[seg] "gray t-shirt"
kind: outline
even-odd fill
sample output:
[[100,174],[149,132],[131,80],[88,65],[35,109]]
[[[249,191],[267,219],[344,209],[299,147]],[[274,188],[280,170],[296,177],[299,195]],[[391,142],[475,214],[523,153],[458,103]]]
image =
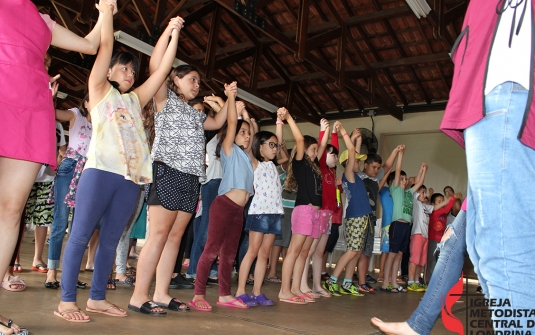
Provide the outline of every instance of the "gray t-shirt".
[[421,234],[423,237],[428,238],[429,216],[433,211],[434,207],[433,205],[429,205],[422,202],[418,200],[419,192],[414,192],[413,197],[413,223],[411,235],[417,234]]

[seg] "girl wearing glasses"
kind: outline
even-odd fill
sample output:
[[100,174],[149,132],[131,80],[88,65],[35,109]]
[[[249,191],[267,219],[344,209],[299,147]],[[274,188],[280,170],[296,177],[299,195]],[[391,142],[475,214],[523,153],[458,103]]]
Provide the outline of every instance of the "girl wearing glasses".
[[[282,235],[281,226],[281,214],[283,214],[282,199],[282,189],[278,172],[274,162],[283,163],[288,160],[284,151],[280,151],[282,156],[277,162],[278,151],[283,141],[282,131],[283,125],[281,117],[285,113],[285,109],[281,108],[278,111],[276,134],[266,131],[257,132],[254,137],[250,156],[254,172],[254,186],[255,194],[249,208],[245,229],[249,234],[249,244],[247,252],[240,266],[239,283],[236,297],[249,306],[255,306],[259,305],[270,306],[274,304],[273,300],[267,298],[264,294],[260,293],[262,284],[265,274],[270,251],[276,235]],[[244,291],[249,272],[256,257],[257,262],[254,272],[254,286],[251,296]]]

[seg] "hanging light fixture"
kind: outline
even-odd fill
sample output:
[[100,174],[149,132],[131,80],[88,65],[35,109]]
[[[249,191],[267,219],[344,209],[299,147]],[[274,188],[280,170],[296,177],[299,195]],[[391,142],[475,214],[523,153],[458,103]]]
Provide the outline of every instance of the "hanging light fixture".
[[417,17],[419,19],[422,17],[426,17],[429,12],[431,11],[431,7],[428,4],[426,0],[406,0],[407,3],[411,9]]

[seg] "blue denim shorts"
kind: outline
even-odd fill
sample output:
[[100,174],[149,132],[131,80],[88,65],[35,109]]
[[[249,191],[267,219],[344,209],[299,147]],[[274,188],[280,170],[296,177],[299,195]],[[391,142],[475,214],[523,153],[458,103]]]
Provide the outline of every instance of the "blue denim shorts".
[[253,231],[262,233],[267,234],[271,234],[282,235],[281,222],[281,214],[248,214],[246,222],[245,231]]

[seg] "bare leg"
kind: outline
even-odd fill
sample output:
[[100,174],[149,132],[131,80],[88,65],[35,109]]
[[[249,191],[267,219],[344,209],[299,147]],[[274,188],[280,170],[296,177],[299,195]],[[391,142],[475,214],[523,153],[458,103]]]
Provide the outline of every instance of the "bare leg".
[[45,264],[42,259],[42,255],[47,234],[48,228],[47,226],[36,226],[34,233],[35,239],[34,256],[32,264],[34,266],[38,264]]
[[[345,267],[345,277],[343,278],[352,278],[359,259],[361,255],[361,253],[357,253],[359,254],[354,254],[353,253],[354,257],[350,259],[350,260]],[[340,262],[340,258],[337,263],[336,269],[337,267],[338,269],[338,263]],[[341,272],[342,271],[338,272],[341,273]],[[334,276],[334,271],[333,274]]]
[[366,256],[367,255],[362,254],[359,259],[358,264],[358,269],[359,285],[366,284],[366,277],[369,265],[370,257]]
[[[396,253],[390,252],[387,257],[387,258],[385,262],[384,275],[384,279],[383,283],[382,288],[385,289],[390,285],[390,277],[394,271],[392,271],[394,260],[396,257]],[[392,284],[391,283],[392,286],[396,285],[396,281],[395,279],[397,275],[397,268],[395,271],[394,280]]]
[[283,247],[281,246],[275,246],[273,245],[271,249],[270,260],[270,267],[269,272],[267,276],[267,278],[273,278],[277,277],[276,274],[276,269],[278,264],[279,256],[281,254]]
[[[238,284],[238,288],[236,292],[236,296],[240,296],[246,293],[245,290],[246,284],[247,278],[248,280],[250,270],[253,263],[258,254],[260,249],[263,242],[264,234],[259,232],[249,231],[249,244],[248,249],[240,265],[239,271]],[[264,280],[259,278],[254,278],[259,280],[260,284]],[[259,268],[258,259],[257,264],[255,270]],[[264,272],[265,270],[265,263],[264,265]]]
[[275,234],[265,234],[257,256],[257,261],[254,273],[254,282],[253,293],[256,297],[261,294],[261,290],[263,279],[265,275],[267,261],[270,251],[271,246],[272,246],[275,239]]
[[94,262],[96,251],[98,246],[99,238],[99,234],[100,230],[96,229],[93,234],[89,242],[88,249],[88,255],[85,269],[93,269],[94,267]]
[[307,292],[311,291],[308,284],[308,276],[310,264],[310,260],[312,256],[315,252],[318,244],[320,240],[319,239],[313,239],[313,241],[306,258],[304,262],[304,266],[303,273],[301,279],[301,283],[300,288],[301,292]]
[[388,253],[384,252],[381,254],[380,263],[380,267],[379,278],[383,278],[384,281],[385,273],[384,273],[386,258],[387,260]]
[[305,266],[305,262],[308,257],[309,252],[311,247],[314,240],[311,236],[307,236],[304,243],[302,248],[296,260],[293,271],[292,277],[293,281],[291,287],[292,293],[300,297],[303,293],[300,289],[301,285],[301,281],[303,273]]
[[[0,157],[0,191],[0,226],[0,244],[2,247],[0,254],[0,273],[5,273],[8,267],[14,252],[17,243],[20,225],[21,215],[35,179],[42,164],[3,157]],[[21,329],[14,324],[9,328],[0,325],[0,333],[10,333],[17,332]],[[0,316],[0,321],[7,324],[8,319]]]
[[324,254],[325,249],[329,235],[325,234],[320,235],[319,242],[314,253],[312,266],[313,270],[313,292],[323,292],[324,295],[329,295],[329,293],[322,288],[321,283],[321,277],[322,269],[325,267]]
[[[307,237],[307,236],[299,234],[292,234],[291,240],[286,256],[285,256],[282,268],[282,278],[281,288],[278,297],[282,299],[287,299],[292,298],[296,296],[291,289],[291,279],[295,264]],[[297,281],[300,283],[300,273]]]

